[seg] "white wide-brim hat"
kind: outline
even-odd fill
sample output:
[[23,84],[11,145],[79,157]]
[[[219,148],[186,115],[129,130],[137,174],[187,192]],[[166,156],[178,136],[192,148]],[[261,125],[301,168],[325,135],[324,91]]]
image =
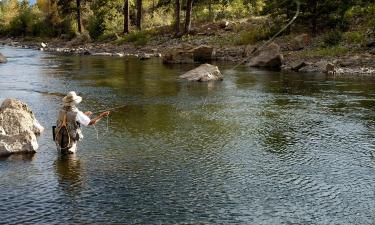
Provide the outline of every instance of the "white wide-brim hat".
[[74,91],[72,91],[68,93],[67,96],[64,97],[63,100],[64,105],[69,106],[73,106],[78,104],[82,101],[82,97],[78,96]]

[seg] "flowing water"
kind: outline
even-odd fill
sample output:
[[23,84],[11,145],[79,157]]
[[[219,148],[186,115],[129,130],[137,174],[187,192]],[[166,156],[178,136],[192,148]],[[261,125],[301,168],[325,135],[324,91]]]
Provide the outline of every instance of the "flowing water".
[[[337,78],[311,74],[307,75],[259,71],[241,67],[227,74],[228,65],[219,65],[225,76],[224,82],[214,83],[188,83],[177,79],[178,75],[194,67],[190,65],[164,66],[158,58],[142,62],[136,59],[83,56],[58,56],[32,50],[18,49],[2,46],[0,50],[10,61],[0,66],[0,102],[7,97],[19,98],[29,104],[46,130],[39,140],[40,148],[37,154],[30,156],[16,155],[0,159],[0,224],[375,224],[375,80],[368,78]],[[108,121],[104,120],[95,127],[84,128],[85,137],[75,156],[60,157],[53,144],[51,132],[62,97],[73,89],[85,98],[79,107],[82,111],[97,111],[127,104],[113,111]]]

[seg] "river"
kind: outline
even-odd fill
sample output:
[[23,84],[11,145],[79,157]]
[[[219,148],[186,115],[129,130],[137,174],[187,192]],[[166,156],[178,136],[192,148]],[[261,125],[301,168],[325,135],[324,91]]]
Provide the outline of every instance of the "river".
[[[39,139],[40,148],[34,156],[16,155],[0,159],[0,224],[375,224],[375,78],[340,78],[318,74],[293,74],[255,70],[244,66],[230,72],[230,65],[219,65],[225,76],[223,83],[190,83],[178,80],[178,75],[194,67],[194,65],[163,66],[159,58],[143,61],[133,58],[120,58],[85,56],[59,56],[32,50],[1,46],[0,50],[10,62],[0,65],[0,102],[7,97],[17,98],[29,104],[46,131]],[[51,128],[64,95],[73,89],[84,98],[79,108],[84,111],[97,111],[122,105],[126,106],[113,111],[110,117],[94,127],[84,128],[84,141],[80,143],[77,155],[68,157],[59,157],[52,141]]]

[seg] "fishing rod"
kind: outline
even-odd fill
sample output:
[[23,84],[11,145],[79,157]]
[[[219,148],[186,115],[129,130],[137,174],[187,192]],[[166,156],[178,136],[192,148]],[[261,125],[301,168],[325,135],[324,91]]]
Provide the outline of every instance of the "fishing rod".
[[236,68],[240,65],[247,61],[250,58],[256,53],[260,51],[262,49],[267,45],[270,43],[280,34],[294,22],[297,18],[300,12],[300,2],[297,0],[294,2],[298,5],[297,6],[296,12],[294,16],[285,26],[269,39],[269,40],[259,47],[254,49],[250,54],[249,56],[248,56],[233,67],[229,70],[232,70]]
[[125,103],[124,105],[122,105],[110,108],[103,110],[93,112],[91,113],[96,114],[108,111],[113,111],[117,109],[123,108],[127,106]]

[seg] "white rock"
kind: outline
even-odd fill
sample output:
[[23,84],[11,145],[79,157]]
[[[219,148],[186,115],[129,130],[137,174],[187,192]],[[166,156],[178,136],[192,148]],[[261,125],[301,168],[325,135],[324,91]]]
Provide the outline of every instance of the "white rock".
[[6,63],[7,62],[7,58],[3,55],[0,53],[0,63]]
[[208,81],[222,80],[223,78],[223,76],[219,70],[217,66],[212,65],[208,64],[203,64],[198,67],[192,70],[191,70],[184,74],[179,77],[182,79],[186,79],[190,81],[199,81],[203,82]]
[[38,145],[36,135],[40,135],[44,130],[44,129],[36,119],[33,113],[29,107],[24,103],[18,100],[14,99],[5,99],[0,108],[0,156],[4,155],[8,155],[14,153],[33,153],[38,149]]

